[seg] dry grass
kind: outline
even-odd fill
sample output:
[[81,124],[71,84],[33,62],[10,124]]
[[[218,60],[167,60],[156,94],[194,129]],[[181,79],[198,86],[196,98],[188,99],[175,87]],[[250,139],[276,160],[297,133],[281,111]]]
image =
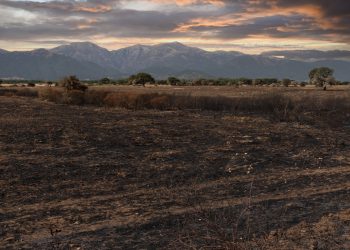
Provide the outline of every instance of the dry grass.
[[[200,107],[205,100],[208,106],[221,110],[219,105],[206,98],[200,100],[199,95],[187,96],[167,100],[168,96],[161,93],[141,98],[137,95],[115,96],[110,100],[127,100],[126,104],[140,105],[141,110],[99,107],[86,105],[59,105],[34,98],[0,97],[0,234],[0,246],[7,249],[220,249],[311,249],[312,245],[322,249],[349,249],[348,245],[350,197],[349,193],[350,135],[349,110],[341,107],[338,99],[347,96],[341,92],[313,91],[306,95],[284,93],[294,104],[303,101],[303,108],[311,111],[314,123],[280,122],[270,119],[271,103],[259,95],[239,96],[241,103],[256,101],[244,111],[238,112],[188,110],[184,107]],[[181,104],[184,108],[166,112],[144,107],[146,103],[159,107],[160,103],[170,103],[170,108]],[[97,92],[90,94],[90,100],[104,100],[109,93]],[[323,118],[328,116],[335,124],[322,124]],[[57,93],[50,93],[60,88],[52,88],[47,96],[61,96]],[[282,111],[286,100],[276,99],[281,106]],[[262,103],[269,103],[266,107],[258,109]],[[226,96],[229,103],[236,98]],[[318,108],[322,104],[325,110]]]
[[0,88],[0,96],[14,96],[31,97],[38,97],[38,91],[34,89],[28,88]]
[[39,97],[44,100],[46,100],[57,103],[60,103],[63,97],[63,91],[62,89],[54,88],[44,88],[46,89],[41,89],[39,92]]
[[332,112],[345,111],[350,109],[350,94],[346,93],[338,96],[334,95],[325,96],[317,95],[310,96],[311,93],[307,92],[302,95],[292,95],[287,92],[275,91],[255,93],[254,95],[246,96],[247,95],[231,97],[219,95],[215,96],[205,96],[186,94],[175,94],[151,92],[146,91],[144,92],[135,91],[135,92],[114,91],[106,89],[95,89],[84,92],[80,91],[64,91],[58,88],[44,88],[39,91],[40,98],[57,103],[77,105],[89,105],[124,108],[134,110],[154,109],[157,110],[191,110],[214,111],[237,113],[266,114],[279,121],[302,121],[306,119],[305,114],[309,113],[318,114],[325,112]]

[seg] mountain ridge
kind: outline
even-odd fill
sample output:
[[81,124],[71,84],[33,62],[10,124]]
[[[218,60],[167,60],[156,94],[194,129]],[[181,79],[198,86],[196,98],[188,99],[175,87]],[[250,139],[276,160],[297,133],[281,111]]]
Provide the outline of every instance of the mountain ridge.
[[[50,49],[39,49],[23,52],[9,52],[0,50],[0,64],[7,67],[0,67],[0,77],[15,77],[13,74],[36,78],[41,77],[55,79],[76,71],[76,75],[81,78],[98,79],[102,77],[126,77],[132,74],[143,71],[151,73],[157,78],[162,79],[171,76],[193,76],[200,77],[201,73],[205,77],[211,76],[215,78],[224,77],[236,77],[259,78],[264,77],[287,78],[298,80],[306,80],[309,71],[314,67],[323,66],[333,67],[337,78],[341,80],[347,80],[350,67],[350,61],[334,60],[331,55],[343,56],[344,52],[334,51],[315,51],[307,52],[315,57],[319,55],[320,60],[306,60],[309,58],[294,59],[302,53],[298,51],[279,52],[273,51],[263,53],[259,55],[251,55],[236,51],[208,51],[198,48],[188,46],[178,42],[166,43],[154,45],[136,45],[111,51],[90,42],[77,42]],[[8,65],[15,65],[14,61],[21,62],[21,55],[26,63],[15,71],[6,66],[4,60],[8,60]],[[37,67],[30,66],[29,55],[33,57]],[[280,54],[289,56],[281,59]],[[61,63],[66,61],[66,67]],[[329,57],[324,59],[324,54]],[[42,56],[42,60],[37,59]]]
[[77,75],[82,78],[86,79],[95,78],[101,78],[107,76],[114,77],[118,77],[118,72],[114,69],[103,68],[96,64],[89,62],[81,62],[72,58],[53,53],[45,49],[37,49],[37,50],[22,52],[18,51],[1,54],[0,52],[0,78],[13,78],[35,80],[57,80],[67,75]]

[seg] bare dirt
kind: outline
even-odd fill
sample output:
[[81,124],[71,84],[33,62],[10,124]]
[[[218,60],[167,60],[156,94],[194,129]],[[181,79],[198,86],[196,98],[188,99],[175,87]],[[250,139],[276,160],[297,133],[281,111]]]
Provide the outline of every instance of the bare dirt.
[[327,121],[317,116],[313,122],[302,123],[292,122],[277,122],[266,116],[251,114],[233,115],[229,113],[198,111],[166,111],[146,110],[140,111],[61,105],[44,102],[34,98],[0,97],[0,249],[248,249],[350,249],[350,113],[340,117],[335,114],[325,114]]

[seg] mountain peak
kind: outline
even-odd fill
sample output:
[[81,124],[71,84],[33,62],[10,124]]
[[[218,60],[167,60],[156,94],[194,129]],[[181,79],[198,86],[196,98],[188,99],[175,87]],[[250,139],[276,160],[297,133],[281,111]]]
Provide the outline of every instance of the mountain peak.
[[179,42],[171,42],[169,43],[163,43],[156,45],[153,46],[154,49],[157,49],[161,51],[166,51],[175,53],[180,52],[180,53],[199,52],[204,52],[204,50],[194,47],[188,46]]
[[176,42],[162,43],[154,46],[159,47],[169,47],[179,49],[185,48],[189,48],[190,47],[179,42],[175,41]]
[[90,47],[92,48],[101,47],[95,44],[90,42],[74,42],[69,44],[71,45],[69,46],[82,47]]
[[97,64],[104,67],[108,65],[109,67],[113,66],[113,62],[111,56],[110,51],[95,44],[90,42],[75,42],[70,44],[57,47],[50,50],[53,53],[71,57],[77,60],[82,61],[86,61]]
[[49,50],[41,48],[40,49],[36,49],[32,51],[28,51],[32,54],[35,55],[39,55],[43,56],[51,54]]
[[75,42],[68,44],[59,46],[51,50],[53,50],[54,51],[71,48],[72,49],[92,50],[98,49],[105,50],[107,50],[106,49],[99,46],[93,43],[89,42]]
[[125,48],[148,48],[151,46],[147,45],[139,44],[135,44],[135,45],[127,47]]
[[187,47],[187,46],[182,43],[181,43],[177,41],[173,41],[175,42],[161,43],[165,45],[174,46]]

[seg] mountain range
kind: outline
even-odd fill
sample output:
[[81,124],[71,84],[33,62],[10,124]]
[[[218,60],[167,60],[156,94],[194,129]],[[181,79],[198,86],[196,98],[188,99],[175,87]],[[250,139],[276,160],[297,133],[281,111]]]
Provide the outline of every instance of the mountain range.
[[103,77],[109,77],[114,79],[126,77],[137,72],[148,72],[160,80],[172,76],[190,79],[203,77],[208,78],[214,78],[225,77],[236,78],[240,77],[255,78],[271,77],[276,78],[288,78],[298,80],[306,80],[311,69],[317,67],[326,66],[334,69],[336,78],[343,81],[350,80],[350,51],[319,51],[315,50],[275,51],[265,52],[259,55],[250,55],[233,51],[216,51],[212,52],[189,46],[176,42],[160,44],[152,46],[138,45],[111,51],[88,42],[81,42],[60,46],[49,50],[43,49],[37,49],[32,51],[12,52],[0,49],[0,78],[15,78],[49,80],[56,80],[68,75],[76,75],[82,79],[99,79]]

